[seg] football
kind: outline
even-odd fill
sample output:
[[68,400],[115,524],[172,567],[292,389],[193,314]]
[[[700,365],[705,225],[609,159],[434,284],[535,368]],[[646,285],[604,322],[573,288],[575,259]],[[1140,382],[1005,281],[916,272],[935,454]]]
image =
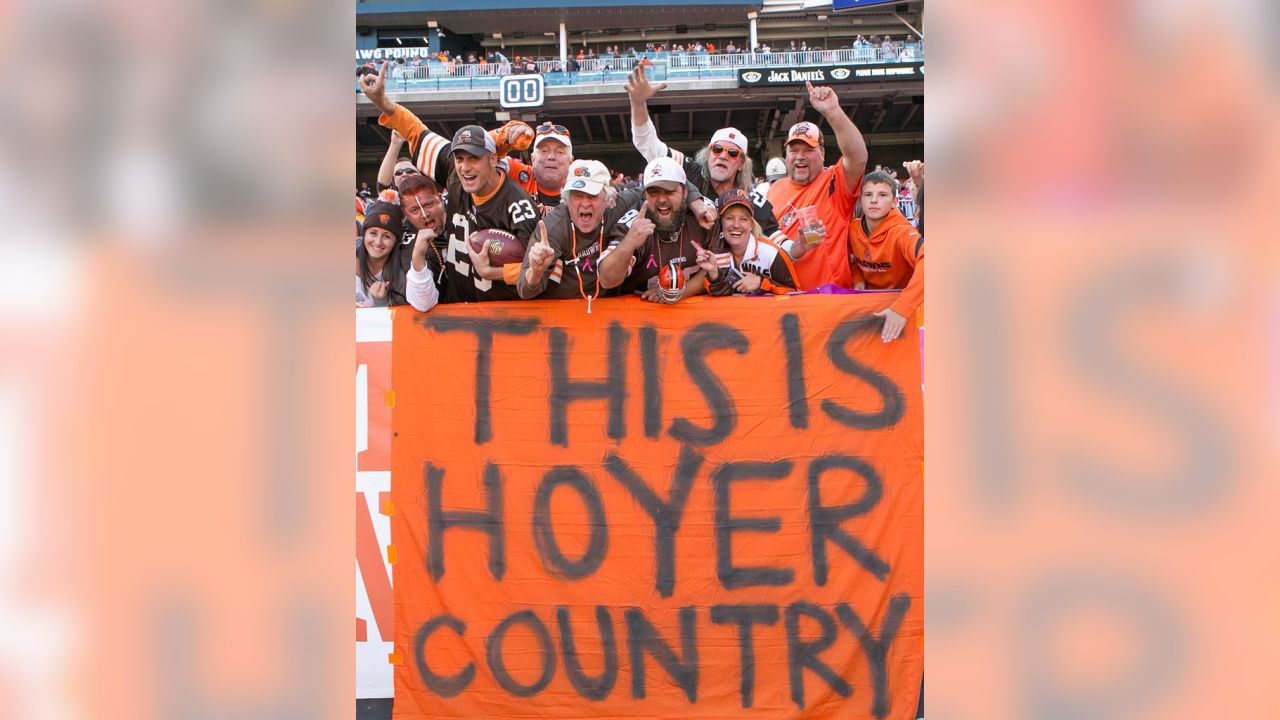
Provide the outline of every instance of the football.
[[487,251],[491,265],[496,266],[512,263],[522,263],[525,252],[525,246],[514,234],[498,229],[482,229],[472,234],[469,239],[470,247],[477,253]]
[[673,261],[662,266],[659,271],[657,287],[660,295],[665,302],[676,302],[682,297],[685,284],[685,276],[680,263]]

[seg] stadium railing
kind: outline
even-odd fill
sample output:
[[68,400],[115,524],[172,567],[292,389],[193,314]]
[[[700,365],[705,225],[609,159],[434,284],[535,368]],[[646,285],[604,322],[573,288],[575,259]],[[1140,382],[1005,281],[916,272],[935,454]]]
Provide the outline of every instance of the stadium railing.
[[[815,51],[717,54],[699,53],[647,52],[634,55],[604,56],[576,61],[578,69],[571,71],[564,68],[558,59],[532,62],[548,86],[607,84],[623,84],[636,65],[643,62],[648,65],[650,78],[658,81],[733,77],[738,68],[780,66],[792,67],[915,61],[924,59],[923,44],[908,43],[892,50],[872,46]],[[395,92],[443,90],[493,89],[498,87],[501,76],[524,73],[528,62],[469,64],[452,64],[432,60],[421,63],[392,64],[389,68],[388,91]]]

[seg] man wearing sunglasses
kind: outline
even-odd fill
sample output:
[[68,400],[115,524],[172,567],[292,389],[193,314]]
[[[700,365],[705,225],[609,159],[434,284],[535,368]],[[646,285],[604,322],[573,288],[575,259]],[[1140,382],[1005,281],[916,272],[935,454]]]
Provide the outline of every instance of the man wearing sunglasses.
[[817,124],[805,121],[792,125],[784,145],[787,176],[772,182],[768,195],[775,209],[782,212],[779,221],[785,233],[804,224],[805,212],[814,213],[825,229],[825,241],[812,248],[796,265],[800,285],[808,290],[827,283],[850,288],[853,280],[848,260],[850,247],[849,226],[868,155],[867,147],[859,130],[841,107],[835,91],[829,87],[815,87],[806,81],[810,104],[824,117],[834,133],[841,155],[833,165],[825,166],[824,136]]
[[[569,169],[574,160],[569,130],[562,125],[546,122],[536,127],[532,136],[531,166],[515,158],[507,158],[509,174],[538,202],[541,216],[561,204],[561,192],[569,176]],[[523,139],[528,130],[527,126],[508,126],[506,130],[508,146],[518,147],[528,140]]]
[[779,233],[779,226],[773,208],[765,194],[753,192],[753,164],[748,154],[747,138],[737,128],[727,127],[716,131],[707,147],[702,149],[692,158],[668,146],[658,138],[655,126],[651,121],[646,104],[647,100],[666,87],[666,83],[650,84],[643,65],[637,65],[625,87],[630,97],[633,144],[649,162],[658,157],[669,157],[680,164],[690,182],[696,186],[703,195],[714,199],[729,190],[738,189],[751,196],[753,215],[767,239],[778,244],[788,239]]
[[389,189],[399,191],[398,184],[402,177],[419,172],[411,160],[400,158],[400,153],[406,140],[397,132],[393,130],[386,153],[380,167],[377,178],[377,189],[379,193]]

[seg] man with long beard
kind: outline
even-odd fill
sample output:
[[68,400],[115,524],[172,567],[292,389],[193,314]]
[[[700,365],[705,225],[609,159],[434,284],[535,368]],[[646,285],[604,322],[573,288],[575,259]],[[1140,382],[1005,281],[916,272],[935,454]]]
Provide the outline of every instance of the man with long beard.
[[[686,175],[680,165],[670,157],[663,156],[650,161],[643,174],[644,204],[622,216],[609,234],[609,243],[599,257],[598,276],[600,287],[623,295],[637,293],[645,300],[653,302],[675,302],[682,298],[706,293],[705,272],[697,266],[696,258],[699,246],[716,253],[721,246],[709,243],[712,232],[701,226],[694,215],[687,211],[688,192]],[[661,270],[668,265],[685,279],[680,293],[661,293],[657,285]]]

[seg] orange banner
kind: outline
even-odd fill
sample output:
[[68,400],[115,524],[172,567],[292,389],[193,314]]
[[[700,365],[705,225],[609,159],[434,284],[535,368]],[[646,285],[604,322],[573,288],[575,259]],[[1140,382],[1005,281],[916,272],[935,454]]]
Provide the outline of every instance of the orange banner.
[[392,474],[395,623],[395,718],[915,718],[923,665],[922,546],[922,412],[919,341],[915,332],[885,345],[874,312],[888,306],[897,294],[767,298],[696,298],[668,307],[627,299],[596,303],[591,316],[578,301],[503,303],[395,310],[392,358]]

